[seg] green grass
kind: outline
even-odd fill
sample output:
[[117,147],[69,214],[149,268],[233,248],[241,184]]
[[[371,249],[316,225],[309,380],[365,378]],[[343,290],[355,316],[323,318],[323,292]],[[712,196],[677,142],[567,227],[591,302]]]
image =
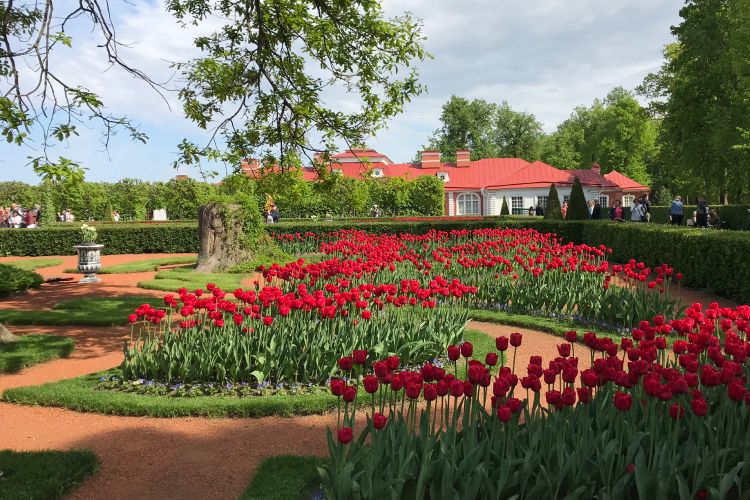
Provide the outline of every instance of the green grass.
[[[250,417],[307,415],[324,413],[336,408],[336,398],[327,393],[296,395],[278,395],[240,398],[229,396],[176,397],[143,395],[114,391],[98,390],[97,385],[101,376],[120,375],[119,368],[108,371],[36,386],[29,386],[6,389],[1,398],[7,402],[30,405],[62,407],[77,411],[132,416],[167,417],[195,416],[214,417]],[[477,359],[484,359],[487,352],[494,351],[494,340],[482,332],[467,329],[464,336],[474,344]]]
[[26,325],[73,326],[110,326],[127,324],[127,316],[132,313],[134,309],[144,303],[149,303],[156,307],[163,306],[163,302],[157,298],[152,297],[123,296],[108,298],[81,298],[62,301],[55,305],[52,310],[0,310],[0,322],[7,324]]
[[326,458],[283,455],[266,459],[260,465],[251,483],[240,498],[244,500],[298,500],[309,499],[312,493],[320,483],[317,467],[325,462]]
[[199,288],[205,288],[206,283],[213,283],[224,290],[231,291],[241,286],[241,282],[244,276],[242,274],[220,273],[198,273],[191,269],[173,269],[175,270],[162,271],[158,272],[154,279],[141,282],[137,285],[141,288],[174,292],[182,287],[192,290]]
[[[102,268],[97,274],[121,274],[145,272],[154,271],[161,266],[181,264],[195,264],[197,261],[197,256],[192,255],[188,256],[177,256],[148,259],[119,264]],[[78,273],[77,269],[68,269],[64,272],[73,273]]]
[[18,268],[31,271],[42,268],[57,266],[63,264],[63,259],[57,258],[35,258],[33,259],[23,259],[4,262],[4,264]]
[[98,462],[96,456],[88,451],[47,451],[19,452],[8,450],[0,450],[0,500],[39,499],[53,499],[62,497],[64,493],[98,470]]
[[23,335],[17,342],[0,343],[0,373],[10,373],[19,371],[25,367],[60,357],[67,357],[74,349],[75,342],[67,337],[48,335]]

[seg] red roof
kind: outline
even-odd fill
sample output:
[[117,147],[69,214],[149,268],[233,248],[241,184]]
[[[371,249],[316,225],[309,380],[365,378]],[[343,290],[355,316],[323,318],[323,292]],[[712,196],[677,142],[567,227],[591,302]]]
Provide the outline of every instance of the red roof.
[[334,160],[358,160],[364,163],[368,160],[373,161],[381,161],[385,160],[388,163],[393,163],[388,157],[372,149],[359,149],[353,148],[343,152],[335,154],[330,157]]
[[[448,173],[448,180],[445,184],[446,190],[478,190],[488,188],[502,189],[535,188],[548,188],[551,183],[564,186],[571,186],[577,176],[582,185],[599,187],[610,190],[627,189],[649,190],[615,170],[603,177],[598,170],[589,169],[573,170],[562,170],[540,161],[531,163],[519,158],[491,158],[471,161],[468,167],[456,167],[455,163],[442,162],[430,164],[432,168],[422,168],[421,163],[398,163],[382,162],[350,161],[356,158],[388,158],[372,149],[354,149],[331,156],[335,160],[350,160],[332,163],[329,168],[333,170],[340,170],[344,176],[361,179],[370,174],[373,169],[382,169],[382,177],[399,177],[411,179],[424,175],[436,175],[441,172]],[[318,175],[312,167],[302,168],[303,177],[307,180],[314,180]]]
[[628,191],[632,190],[639,191],[649,191],[649,187],[643,185],[633,180],[619,172],[615,170],[613,170],[604,176],[605,178],[614,183],[622,189]]

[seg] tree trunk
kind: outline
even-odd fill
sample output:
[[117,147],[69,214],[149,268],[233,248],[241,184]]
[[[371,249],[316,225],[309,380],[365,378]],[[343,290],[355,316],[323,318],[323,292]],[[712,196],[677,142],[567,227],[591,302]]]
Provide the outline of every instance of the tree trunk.
[[196,271],[209,273],[225,271],[235,265],[251,259],[252,255],[247,247],[245,234],[243,230],[243,224],[234,216],[239,216],[240,205],[227,205],[219,203],[212,203],[198,208],[200,248]]
[[4,325],[0,324],[0,343],[8,343],[18,341],[19,337],[11,333]]

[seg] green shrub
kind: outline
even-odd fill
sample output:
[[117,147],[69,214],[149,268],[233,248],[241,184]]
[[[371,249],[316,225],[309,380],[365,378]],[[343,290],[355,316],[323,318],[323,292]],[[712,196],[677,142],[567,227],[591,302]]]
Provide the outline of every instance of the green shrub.
[[590,216],[586,202],[585,196],[579,179],[576,176],[571,191],[566,218],[568,220],[588,220]]
[[544,218],[550,220],[562,220],[562,214],[560,202],[559,197],[555,184],[552,184],[549,191],[547,209],[546,207]]
[[509,207],[508,206],[507,199],[504,195],[503,199],[502,206],[500,214],[502,216],[506,216],[510,215]]
[[[196,253],[199,247],[197,222],[185,223],[147,223],[94,224],[98,231],[98,243],[104,244],[103,253],[108,254],[177,253]],[[80,242],[80,225],[75,223],[38,228],[33,230],[0,229],[0,255],[29,256],[70,255],[75,253],[74,246]]]
[[2,264],[0,264],[0,296],[14,292],[21,292],[39,286],[43,283],[43,278],[38,274],[32,271]]

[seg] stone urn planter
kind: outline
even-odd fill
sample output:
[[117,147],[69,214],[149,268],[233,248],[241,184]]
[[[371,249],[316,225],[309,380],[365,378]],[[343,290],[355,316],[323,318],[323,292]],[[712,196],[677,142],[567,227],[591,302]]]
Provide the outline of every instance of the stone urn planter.
[[101,268],[101,250],[105,245],[93,243],[84,243],[74,246],[78,256],[78,271],[86,275],[78,282],[83,283],[95,283],[101,280],[95,275]]

